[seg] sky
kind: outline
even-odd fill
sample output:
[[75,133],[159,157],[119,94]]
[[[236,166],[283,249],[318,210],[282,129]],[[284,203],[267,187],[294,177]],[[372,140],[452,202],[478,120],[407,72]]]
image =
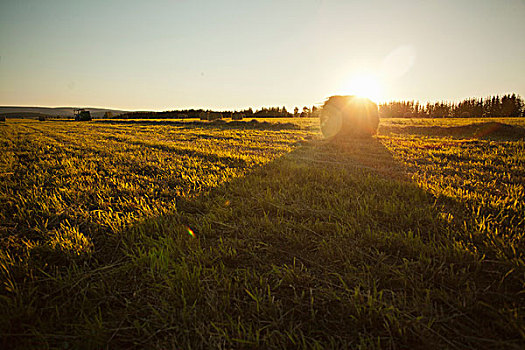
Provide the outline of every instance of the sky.
[[482,97],[495,94],[516,93],[525,98],[525,0],[418,0],[336,1],[324,0],[230,1],[210,0],[150,1],[134,0],[117,1],[109,0],[0,0],[0,105],[102,107],[130,110],[167,110],[193,108],[224,110],[266,106],[302,107],[321,103],[329,96],[336,94],[357,94],[370,97],[377,102],[393,100],[454,101],[469,97]]

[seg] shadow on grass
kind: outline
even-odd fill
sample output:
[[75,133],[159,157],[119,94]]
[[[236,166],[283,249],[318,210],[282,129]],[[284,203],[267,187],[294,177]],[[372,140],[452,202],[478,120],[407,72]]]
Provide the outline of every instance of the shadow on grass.
[[506,286],[492,284],[486,277],[480,255],[466,249],[460,244],[450,223],[442,219],[434,198],[411,182],[386,148],[377,139],[362,139],[339,143],[311,141],[241,178],[237,178],[191,200],[180,199],[174,214],[149,219],[135,225],[124,234],[117,251],[112,246],[113,257],[98,256],[101,261],[119,261],[93,270],[79,279],[72,278],[67,290],[75,294],[68,300],[54,299],[62,317],[54,321],[67,325],[57,334],[50,334],[54,328],[39,333],[40,339],[54,345],[70,344],[97,347],[108,344],[112,347],[279,348],[443,348],[518,347],[521,339],[515,319],[503,313],[515,307],[516,301],[505,296],[501,301],[493,300]]
[[[519,343],[518,331],[500,312],[505,302],[495,303],[493,297],[503,290],[485,278],[479,256],[461,246],[451,224],[442,219],[434,198],[410,182],[387,149],[374,138],[335,144],[317,141],[310,142],[242,178],[237,179],[193,200],[180,200],[177,214],[145,221],[131,229],[126,245],[129,256],[148,278],[137,285],[136,297],[123,320],[128,324],[142,314],[148,316],[147,332],[164,345],[216,347],[222,344],[227,347],[309,347],[319,344],[323,347],[350,347],[354,346],[430,348],[457,347],[512,347]],[[131,339],[147,344],[152,338],[137,339],[137,329],[117,333],[113,340],[118,343]]]

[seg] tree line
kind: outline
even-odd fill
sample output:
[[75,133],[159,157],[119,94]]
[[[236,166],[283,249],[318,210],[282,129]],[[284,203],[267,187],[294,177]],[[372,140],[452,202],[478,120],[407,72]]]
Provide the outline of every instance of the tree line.
[[295,107],[293,112],[290,112],[284,107],[263,107],[255,111],[251,108],[241,110],[225,111],[217,111],[201,109],[195,109],[175,110],[159,112],[147,111],[143,111],[129,112],[117,115],[106,114],[104,118],[135,119],[193,119],[197,118],[202,119],[213,119],[230,118],[234,119],[251,118],[273,118],[294,117],[299,118],[314,117],[318,117],[319,108],[315,106],[310,107],[305,106],[301,109]]
[[[457,102],[449,102],[445,101],[422,104],[418,101],[392,101],[387,103],[379,104],[379,116],[383,118],[424,118],[457,117],[465,118],[478,117],[525,117],[525,103],[521,96],[514,94],[508,94],[501,96],[497,95],[484,98],[470,98]],[[200,109],[189,109],[158,112],[146,111],[130,112],[114,116],[107,112],[104,118],[143,119],[203,119],[207,120],[227,118],[237,119],[250,118],[274,118],[293,117],[298,118],[319,117],[320,107],[314,106],[305,106],[301,109],[296,106],[292,113],[284,107],[263,107],[255,111],[251,108],[241,110],[219,111]]]
[[524,101],[519,95],[513,94],[508,94],[500,97],[498,95],[485,98],[469,98],[456,103],[443,101],[431,103],[421,104],[417,101],[393,101],[379,105],[379,115],[383,118],[424,118],[429,117],[433,118],[446,117],[473,118],[471,117],[525,117]]

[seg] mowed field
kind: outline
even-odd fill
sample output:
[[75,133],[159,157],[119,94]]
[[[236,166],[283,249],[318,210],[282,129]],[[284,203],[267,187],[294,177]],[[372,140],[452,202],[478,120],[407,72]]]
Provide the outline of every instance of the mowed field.
[[478,119],[382,120],[377,137],[334,143],[322,141],[316,119],[289,120],[259,122],[105,121],[85,122],[14,120],[0,123],[0,348],[115,348],[234,349],[241,348],[484,349],[522,349],[525,344],[525,119],[487,120]]

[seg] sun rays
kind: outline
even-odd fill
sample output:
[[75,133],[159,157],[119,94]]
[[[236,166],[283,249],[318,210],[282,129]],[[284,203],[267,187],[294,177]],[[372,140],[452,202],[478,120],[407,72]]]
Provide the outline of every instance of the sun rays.
[[341,90],[343,94],[350,95],[354,95],[360,97],[365,97],[375,102],[377,102],[383,98],[383,89],[382,84],[379,78],[375,74],[369,73],[358,73],[350,78],[343,86]]

